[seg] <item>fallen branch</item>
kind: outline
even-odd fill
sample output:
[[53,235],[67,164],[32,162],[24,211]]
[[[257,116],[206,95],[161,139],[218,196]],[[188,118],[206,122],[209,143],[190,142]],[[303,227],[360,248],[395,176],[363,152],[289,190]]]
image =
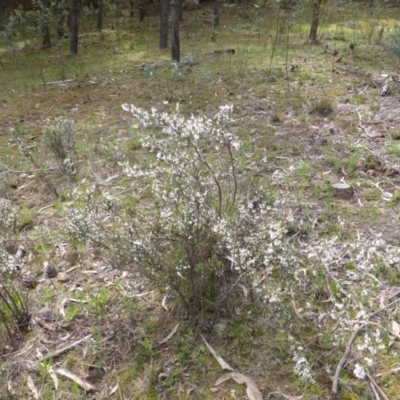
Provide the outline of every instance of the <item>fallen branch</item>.
[[50,82],[45,83],[45,85],[65,85],[72,82],[76,81],[76,79],[74,78],[72,79],[68,79],[60,81],[56,81]]
[[[345,351],[342,357],[337,366],[335,374],[333,379],[332,390],[335,397],[338,393],[338,385],[340,373],[344,366],[351,351],[351,348],[356,338],[359,333],[366,329],[368,322],[365,322],[361,325],[356,324],[351,337],[347,343]],[[394,305],[400,301],[400,297],[385,306],[381,308],[370,314],[367,319],[368,320],[376,316],[380,313],[386,310]],[[391,299],[399,294],[397,293],[389,298]]]
[[350,354],[351,350],[351,348],[358,334],[364,330],[367,326],[367,324],[365,323],[361,325],[356,325],[350,338],[346,345],[345,351],[342,357],[337,366],[333,381],[332,387],[332,391],[335,397],[338,393],[338,384],[341,371],[343,368]]
[[389,400],[389,399],[379,386],[378,386],[376,382],[372,377],[368,371],[366,371],[366,375],[371,384],[375,389],[376,391],[383,400]]
[[56,370],[57,374],[65,377],[75,382],[80,387],[84,390],[87,391],[95,391],[96,389],[95,387],[81,378],[75,374],[71,373],[71,372],[61,368],[60,368]]
[[221,356],[217,355],[217,354],[215,351],[209,344],[203,336],[201,333],[200,335],[207,348],[215,359],[219,364],[223,370],[225,370],[234,371],[234,370]]
[[46,360],[50,358],[54,358],[59,356],[69,350],[75,347],[81,343],[87,340],[92,337],[92,334],[89,334],[83,338],[62,348],[49,353],[44,356],[40,359],[38,360],[39,362],[42,361]]

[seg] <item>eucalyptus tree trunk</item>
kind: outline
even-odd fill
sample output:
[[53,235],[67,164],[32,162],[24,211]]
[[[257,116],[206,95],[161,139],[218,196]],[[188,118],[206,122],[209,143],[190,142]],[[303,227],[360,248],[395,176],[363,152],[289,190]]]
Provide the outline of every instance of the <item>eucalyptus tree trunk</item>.
[[146,0],[139,0],[139,21],[143,21],[146,14]]
[[319,23],[321,0],[313,0],[313,9],[311,25],[310,29],[309,40],[311,43],[315,43],[317,39],[317,34]]
[[179,28],[179,0],[172,0],[171,3],[171,7],[172,11],[171,15],[172,23],[172,61],[180,62],[180,51]]
[[103,0],[98,0],[97,18],[97,29],[100,33],[102,31],[103,19]]
[[160,36],[159,49],[163,49],[167,48],[168,38],[168,0],[160,0]]
[[69,17],[70,25],[70,53],[74,55],[78,54],[78,0],[69,0],[69,13],[70,19]]
[[64,7],[60,0],[56,0],[55,3],[55,12],[57,35],[58,39],[62,39],[64,36],[64,11]]
[[179,0],[178,4],[179,12],[179,21],[183,21],[183,0]]
[[49,25],[49,14],[50,10],[49,9],[49,0],[43,0],[42,3],[42,17],[43,19],[41,24],[42,38],[42,47],[45,48],[50,48],[51,46],[50,30]]
[[215,0],[214,9],[213,26],[214,27],[218,27],[220,22],[220,12],[221,0]]

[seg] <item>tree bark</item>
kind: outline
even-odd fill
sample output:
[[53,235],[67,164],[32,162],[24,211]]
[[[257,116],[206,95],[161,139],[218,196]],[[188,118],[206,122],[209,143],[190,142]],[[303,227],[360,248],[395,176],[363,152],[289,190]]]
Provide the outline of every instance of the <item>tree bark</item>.
[[139,20],[140,22],[143,21],[146,14],[146,0],[139,0]]
[[100,33],[102,31],[103,19],[103,0],[98,0],[97,18],[97,29]]
[[171,5],[172,33],[172,61],[180,62],[180,50],[179,27],[179,3],[178,5],[179,0],[173,0],[171,1]]
[[69,0],[70,30],[70,53],[74,55],[78,55],[78,4],[78,0]]
[[163,49],[167,48],[168,38],[168,0],[160,0],[160,36],[159,49]]
[[312,20],[310,29],[309,40],[311,43],[315,43],[317,39],[317,34],[319,23],[321,0],[314,0],[313,3],[313,7]]
[[41,24],[42,36],[42,47],[45,48],[50,48],[51,46],[50,30],[49,25],[49,0],[43,0],[42,5],[43,7],[41,11],[42,17],[43,19]]
[[64,21],[64,10],[63,6],[60,1],[61,0],[56,0],[55,5],[55,15],[57,27],[57,35],[58,39],[62,39],[64,36],[64,25],[63,27]]
[[213,27],[218,27],[220,23],[220,12],[221,0],[215,0],[214,10]]
[[179,0],[178,4],[179,12],[179,20],[180,22],[183,21],[183,0]]
[[134,14],[134,0],[129,0],[130,10],[130,18],[133,18]]

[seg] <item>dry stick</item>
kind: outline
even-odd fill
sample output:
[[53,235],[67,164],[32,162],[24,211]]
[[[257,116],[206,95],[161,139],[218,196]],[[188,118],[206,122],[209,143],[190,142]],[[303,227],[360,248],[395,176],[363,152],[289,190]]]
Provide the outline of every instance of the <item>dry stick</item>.
[[[355,340],[357,335],[367,327],[368,323],[364,323],[360,326],[356,325],[354,329],[351,337],[347,343],[346,346],[345,352],[340,360],[335,373],[332,386],[332,391],[336,397],[338,390],[338,385],[340,373],[351,351],[351,347]],[[384,307],[379,309],[368,316],[368,319],[370,319],[383,311],[384,311],[400,301],[400,298],[388,304]]]
[[229,213],[232,209],[235,203],[237,192],[238,185],[237,183],[235,166],[234,159],[231,148],[229,142],[227,147],[228,147],[230,158],[232,170],[232,174],[234,182],[234,191],[231,205],[228,210]]
[[38,360],[39,362],[43,361],[47,359],[56,357],[71,349],[75,347],[79,344],[86,340],[87,340],[92,337],[92,334],[89,334],[83,338],[69,345],[62,348],[49,353]]
[[87,391],[96,391],[96,387],[81,378],[77,375],[69,371],[62,368],[56,369],[56,373],[73,381],[80,387],[84,390]]
[[213,169],[212,169],[210,165],[202,156],[198,150],[198,149],[193,143],[192,146],[196,153],[200,161],[204,164],[211,174],[212,177],[218,189],[219,204],[218,211],[218,216],[221,217],[222,205],[222,190],[218,180]]
[[381,400],[379,395],[375,387],[372,382],[368,383],[370,384],[371,391],[372,391],[375,397],[375,400]]
[[372,377],[368,371],[366,371],[366,375],[373,387],[375,388],[376,392],[378,392],[379,396],[381,396],[383,400],[389,400],[389,399],[379,386],[378,386],[376,382]]
[[358,334],[362,331],[368,326],[365,322],[364,324],[360,325],[356,325],[355,329],[354,329],[351,337],[347,343],[346,346],[345,351],[342,357],[337,366],[333,381],[332,387],[332,391],[336,397],[337,393],[338,395],[338,385],[340,373],[347,360],[348,356],[349,356],[351,351],[351,347],[355,340]]

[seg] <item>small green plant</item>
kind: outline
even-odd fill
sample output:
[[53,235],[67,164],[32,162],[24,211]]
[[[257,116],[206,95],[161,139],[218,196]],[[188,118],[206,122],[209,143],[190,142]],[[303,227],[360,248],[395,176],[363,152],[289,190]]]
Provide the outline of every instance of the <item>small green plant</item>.
[[108,303],[111,298],[111,296],[104,287],[100,287],[98,291],[95,295],[88,298],[87,301],[90,309],[94,311],[96,315],[102,315],[106,313]]
[[388,154],[396,158],[400,156],[400,146],[397,144],[391,144],[393,145],[386,146],[385,149],[387,153]]
[[310,112],[311,114],[315,113],[321,116],[327,116],[333,113],[334,111],[334,107],[330,98],[322,98],[321,99],[317,99],[312,102]]
[[76,148],[75,127],[73,121],[65,118],[56,118],[55,120],[47,122],[48,124],[44,130],[44,143],[48,150],[52,155],[57,163],[61,173],[67,175],[71,180],[75,180],[78,170],[78,161]]
[[311,177],[312,171],[312,167],[307,163],[302,163],[301,165],[297,167],[296,172],[296,174],[300,177],[307,179],[308,179]]
[[4,331],[9,341],[13,346],[19,333],[28,330],[31,317],[28,307],[28,296],[24,299],[13,284],[12,277],[16,273],[11,266],[8,270],[0,273],[1,282],[0,291],[0,336]]
[[394,206],[394,205],[398,205],[400,202],[400,189],[397,189],[392,196],[389,201],[389,205]]
[[152,340],[151,340],[146,337],[147,338],[142,339],[141,342],[142,347],[143,351],[143,354],[147,357],[151,358],[153,355],[154,348],[154,344]]
[[22,230],[31,228],[33,225],[33,217],[32,212],[29,206],[25,205],[20,209],[19,224],[19,228],[18,226],[19,231],[23,231]]
[[44,360],[38,363],[39,371],[39,373],[44,380],[47,377],[49,370],[52,366],[52,364],[53,364],[51,359],[47,359],[49,360]]

